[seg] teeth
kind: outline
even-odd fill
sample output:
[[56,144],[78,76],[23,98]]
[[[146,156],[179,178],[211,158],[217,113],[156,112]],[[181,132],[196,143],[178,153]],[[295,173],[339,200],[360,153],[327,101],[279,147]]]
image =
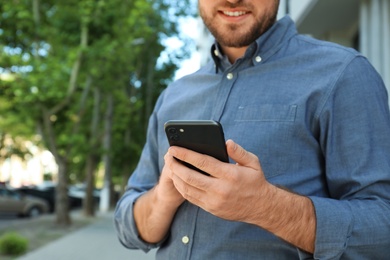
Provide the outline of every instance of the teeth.
[[242,11],[228,12],[230,11],[224,11],[223,13],[228,16],[232,16],[235,17],[240,16],[246,14],[246,12]]

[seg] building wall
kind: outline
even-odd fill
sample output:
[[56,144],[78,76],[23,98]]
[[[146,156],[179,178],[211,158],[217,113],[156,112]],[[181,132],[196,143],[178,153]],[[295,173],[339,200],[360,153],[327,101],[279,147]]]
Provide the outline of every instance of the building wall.
[[374,66],[382,76],[390,93],[390,0],[362,0],[360,8],[360,51],[369,58]]
[[390,94],[390,0],[343,0],[343,2],[336,0],[310,0],[310,3],[300,4],[300,0],[290,0],[290,5],[301,6],[297,9],[290,8],[293,19],[297,22],[298,30],[302,33],[312,35],[313,37],[338,43],[345,46],[355,48],[367,57],[382,77]]

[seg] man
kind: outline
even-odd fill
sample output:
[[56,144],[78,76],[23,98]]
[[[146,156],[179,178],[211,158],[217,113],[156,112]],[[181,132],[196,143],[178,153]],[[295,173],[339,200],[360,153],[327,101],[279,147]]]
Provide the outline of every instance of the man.
[[[149,122],[147,140],[138,167],[128,182],[128,189],[117,206],[115,220],[120,240],[126,247],[147,250],[158,246],[157,259],[386,259],[390,254],[390,121],[386,90],[381,79],[364,57],[350,49],[298,35],[292,20],[288,16],[275,23],[279,0],[199,0],[199,12],[204,22],[216,39],[212,52],[213,61],[197,72],[172,83],[160,97]],[[210,157],[179,147],[169,147],[163,129],[164,122],[174,119],[212,119],[221,122],[225,132],[227,151],[232,163],[224,163]],[[189,163],[210,174],[206,176],[179,163],[174,157]]]

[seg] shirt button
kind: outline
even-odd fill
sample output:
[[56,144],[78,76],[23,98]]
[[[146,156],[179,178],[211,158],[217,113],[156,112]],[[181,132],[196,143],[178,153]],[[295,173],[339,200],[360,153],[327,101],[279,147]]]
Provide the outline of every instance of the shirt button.
[[230,80],[232,80],[234,76],[233,77],[233,73],[228,73],[227,75],[227,79]]
[[187,236],[183,236],[182,239],[182,243],[184,244],[188,244],[189,242],[189,237]]
[[218,57],[219,55],[219,51],[215,49],[214,51],[214,55]]
[[258,62],[258,63],[262,61],[262,58],[260,56],[256,56],[258,57],[255,57],[256,62]]

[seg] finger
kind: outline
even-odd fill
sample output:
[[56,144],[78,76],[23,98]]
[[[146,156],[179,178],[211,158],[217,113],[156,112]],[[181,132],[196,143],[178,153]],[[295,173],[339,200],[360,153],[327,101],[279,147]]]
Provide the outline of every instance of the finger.
[[181,195],[185,199],[194,204],[200,206],[200,202],[207,198],[207,195],[206,195],[210,185],[209,180],[212,179],[196,171],[191,169],[174,159],[173,158],[172,165],[172,180],[174,185],[176,189]]
[[[181,178],[181,175],[178,175],[174,174],[172,179],[175,187],[180,194],[181,194],[183,198],[194,204],[199,206],[200,200],[201,202],[204,197],[208,197],[204,194],[208,193],[205,190],[199,189],[195,186],[191,185],[187,182],[189,180],[186,178]],[[200,174],[198,173],[194,173],[198,175]]]
[[[185,162],[175,156],[174,158],[169,152],[168,152],[166,156],[165,161],[166,164],[170,169],[172,173],[172,176],[175,175],[188,185],[195,187],[199,189],[206,190],[209,184],[209,177],[203,174],[200,174],[198,171],[191,168],[184,164]],[[181,160],[180,162],[179,159]]]
[[258,157],[252,153],[251,153],[247,151],[239,145],[232,140],[229,139],[226,143],[228,155],[237,163],[240,165],[249,167],[257,170],[258,169],[260,168],[259,161]]
[[223,171],[224,165],[226,164],[213,157],[203,154],[201,154],[185,148],[173,146],[169,148],[168,152],[170,155],[190,164],[199,169],[209,174],[214,177],[219,177]]
[[164,158],[165,162],[165,165],[169,168],[171,173],[171,177],[172,177],[174,172],[177,172],[186,171],[188,167],[185,167],[179,160],[174,157],[168,152],[165,156]]

